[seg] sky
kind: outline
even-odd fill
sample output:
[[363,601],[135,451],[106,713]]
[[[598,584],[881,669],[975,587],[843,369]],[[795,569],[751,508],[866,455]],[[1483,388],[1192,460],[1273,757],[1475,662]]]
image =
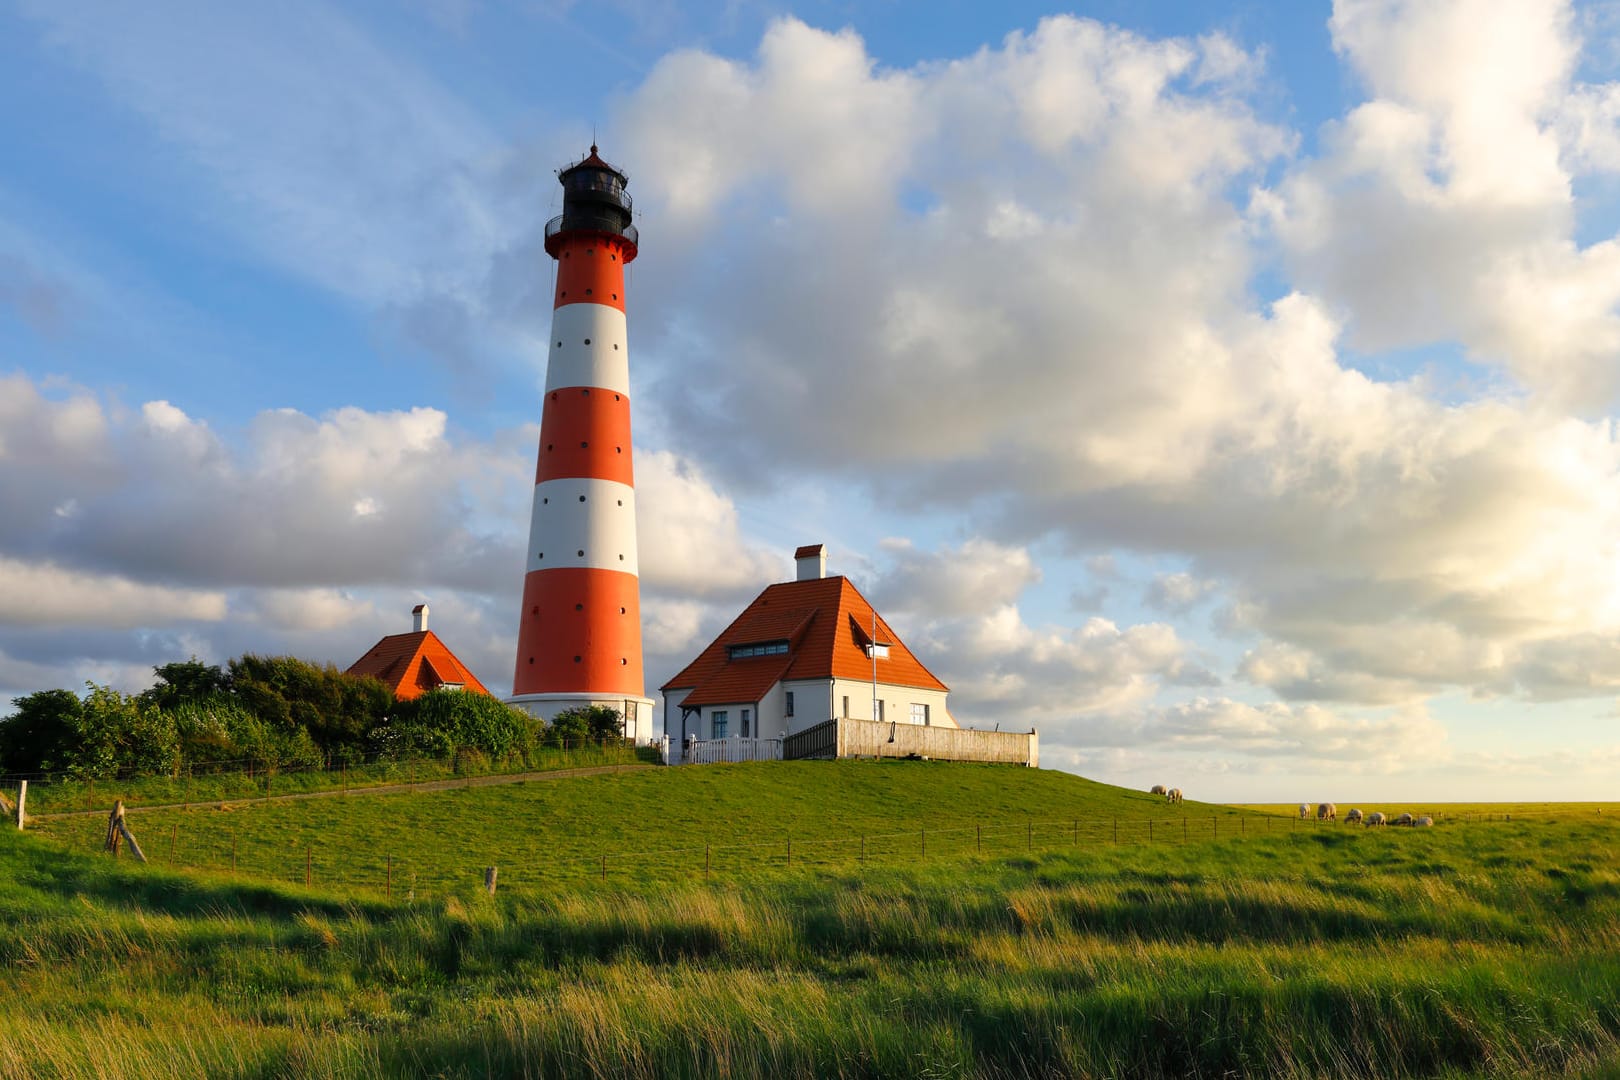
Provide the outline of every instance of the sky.
[[0,1],[0,699],[93,681],[135,691],[169,660],[286,653],[345,667],[427,600],[435,630],[496,694],[510,691],[553,285],[541,229],[561,203],[555,172],[596,142],[630,177],[642,247],[627,281],[648,694],[686,663],[765,585],[793,577],[792,549],[817,541],[942,680],[961,724],[1039,730],[1043,765],[1137,788],[1160,782],[1218,801],[1613,799],[1620,753],[1620,4],[1525,0],[1015,3],[481,0],[87,3]]

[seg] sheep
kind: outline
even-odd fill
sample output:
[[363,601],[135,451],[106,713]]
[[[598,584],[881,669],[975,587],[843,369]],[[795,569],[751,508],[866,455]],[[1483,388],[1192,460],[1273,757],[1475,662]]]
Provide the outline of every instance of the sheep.
[[1422,816],[1415,821],[1414,825],[1418,827],[1432,827],[1434,823],[1433,818],[1429,816]]
[[1387,824],[1386,817],[1382,812],[1374,811],[1366,816],[1365,821],[1366,827],[1382,826]]
[[1362,822],[1363,813],[1357,808],[1353,808],[1346,814],[1346,821],[1353,824]]
[[1149,794],[1154,795],[1165,795],[1167,791],[1166,787],[1161,784],[1155,784],[1149,789]]
[[1413,814],[1407,813],[1402,813],[1397,817],[1393,823],[1396,826],[1413,826],[1414,822]]
[[1332,803],[1322,803],[1317,808],[1316,815],[1318,820],[1332,821],[1336,820],[1336,806]]
[[1308,804],[1302,803],[1298,807],[1298,815],[1301,820],[1308,819],[1310,808]]
[[1183,799],[1182,791],[1178,788],[1170,788],[1166,793],[1167,800],[1172,803],[1180,803]]

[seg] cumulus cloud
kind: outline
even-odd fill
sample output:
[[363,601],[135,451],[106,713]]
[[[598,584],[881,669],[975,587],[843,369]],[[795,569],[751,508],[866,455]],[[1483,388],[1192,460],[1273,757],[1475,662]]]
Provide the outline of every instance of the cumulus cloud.
[[[378,636],[407,629],[410,605],[429,599],[436,627],[454,629],[456,651],[497,691],[510,679],[523,566],[521,550],[533,488],[533,428],[484,440],[453,434],[437,408],[375,413],[350,406],[316,418],[289,409],[262,412],[242,430],[221,432],[162,399],[130,410],[82,389],[45,390],[24,375],[0,378],[0,622],[9,627],[138,629],[149,636],[135,652],[110,640],[37,635],[33,646],[0,633],[0,654],[59,671],[53,682],[72,686],[98,649],[128,654],[113,671],[145,681],[151,665],[195,653],[216,662],[242,651],[290,651],[345,666]],[[661,680],[740,599],[791,573],[784,556],[774,558],[743,534],[734,505],[695,468],[668,452],[652,451],[637,458],[644,590],[649,596],[648,677]]]
[[1040,581],[1041,573],[1027,549],[1003,545],[981,538],[972,538],[958,547],[924,551],[906,538],[890,538],[880,546],[891,563],[872,585],[871,596],[880,609],[922,613],[931,617],[960,617],[990,612],[1014,603],[1024,590]]
[[1613,240],[1577,247],[1572,186],[1581,173],[1615,168],[1615,87],[1581,85],[1573,80],[1580,43],[1566,2],[1499,4],[1474,0],[1412,5],[1404,0],[1354,0],[1337,4],[1330,22],[1336,47],[1364,80],[1372,96],[1327,132],[1327,153],[1298,165],[1277,190],[1256,200],[1286,246],[1296,279],[1352,313],[1354,342],[1371,350],[1455,339],[1476,359],[1499,367],[1560,406],[1587,409],[1611,405],[1620,386],[1620,259]]
[[[1291,150],[1292,136],[1259,119],[1247,98],[1257,60],[1223,39],[1152,41],[1082,19],[1055,18],[964,59],[892,73],[856,56],[859,39],[783,21],[751,62],[687,53],[669,59],[627,103],[624,122],[660,213],[697,220],[717,205],[748,243],[659,300],[689,312],[679,337],[659,342],[660,363],[679,363],[680,382],[660,381],[657,399],[682,450],[723,482],[748,489],[788,466],[866,488],[885,506],[964,517],[983,540],[1013,550],[1050,535],[1077,552],[1120,550],[1179,555],[1189,570],[1148,585],[1145,600],[1174,615],[1221,590],[1225,629],[1265,639],[1240,674],[1293,700],[1404,703],[1450,686],[1538,695],[1577,684],[1534,660],[1586,635],[1612,642],[1620,625],[1620,550],[1601,538],[1620,535],[1620,444],[1608,422],[1579,419],[1491,387],[1449,398],[1421,378],[1378,382],[1343,362],[1341,338],[1388,345],[1453,333],[1479,351],[1457,311],[1489,311],[1497,341],[1515,327],[1559,369],[1601,400],[1607,375],[1608,248],[1569,249],[1572,212],[1556,120],[1571,96],[1572,32],[1558,5],[1487,6],[1365,3],[1338,8],[1335,41],[1375,95],[1327,135],[1324,154],[1288,165],[1281,184],[1240,205],[1234,189]],[[811,69],[853,71],[847,94],[868,94],[891,140],[861,204],[884,213],[828,217],[792,183],[782,134],[820,131]],[[1253,225],[1270,221],[1302,280],[1316,287],[1255,311],[1241,286],[1254,268]],[[1473,88],[1501,42],[1523,40],[1500,84]],[[717,187],[698,155],[720,146],[743,167]],[[940,571],[913,557],[896,562],[894,601],[917,588],[905,575]],[[790,110],[745,90],[785,82],[804,87]],[[836,415],[798,405],[823,387],[842,387]],[[1008,599],[949,585],[964,607]],[[1490,108],[1504,113],[1505,144],[1487,139]],[[1084,607],[1103,602],[1096,587],[1075,596]],[[712,453],[743,444],[759,454]],[[1468,290],[1488,281],[1488,303]]]

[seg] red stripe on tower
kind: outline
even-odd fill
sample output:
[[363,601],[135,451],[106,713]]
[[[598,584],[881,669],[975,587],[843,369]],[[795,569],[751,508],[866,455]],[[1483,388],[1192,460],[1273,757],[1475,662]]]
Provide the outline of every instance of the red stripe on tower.
[[603,703],[625,713],[627,736],[645,740],[651,735],[652,701],[644,697],[623,268],[638,255],[638,241],[624,174],[600,158],[594,145],[588,157],[558,173],[564,192],[563,212],[546,224],[545,245],[558,270],[512,703],[545,718],[567,708]]

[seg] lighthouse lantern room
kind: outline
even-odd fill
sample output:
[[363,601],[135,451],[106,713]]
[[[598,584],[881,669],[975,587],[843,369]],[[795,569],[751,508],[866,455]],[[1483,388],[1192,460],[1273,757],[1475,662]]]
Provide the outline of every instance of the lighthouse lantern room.
[[644,696],[626,317],[624,267],[638,255],[638,241],[625,174],[602,159],[593,144],[589,156],[559,172],[564,210],[545,225],[545,249],[558,265],[512,703],[545,719],[570,708],[604,704],[623,713],[626,736],[644,742],[652,737],[652,700]]

